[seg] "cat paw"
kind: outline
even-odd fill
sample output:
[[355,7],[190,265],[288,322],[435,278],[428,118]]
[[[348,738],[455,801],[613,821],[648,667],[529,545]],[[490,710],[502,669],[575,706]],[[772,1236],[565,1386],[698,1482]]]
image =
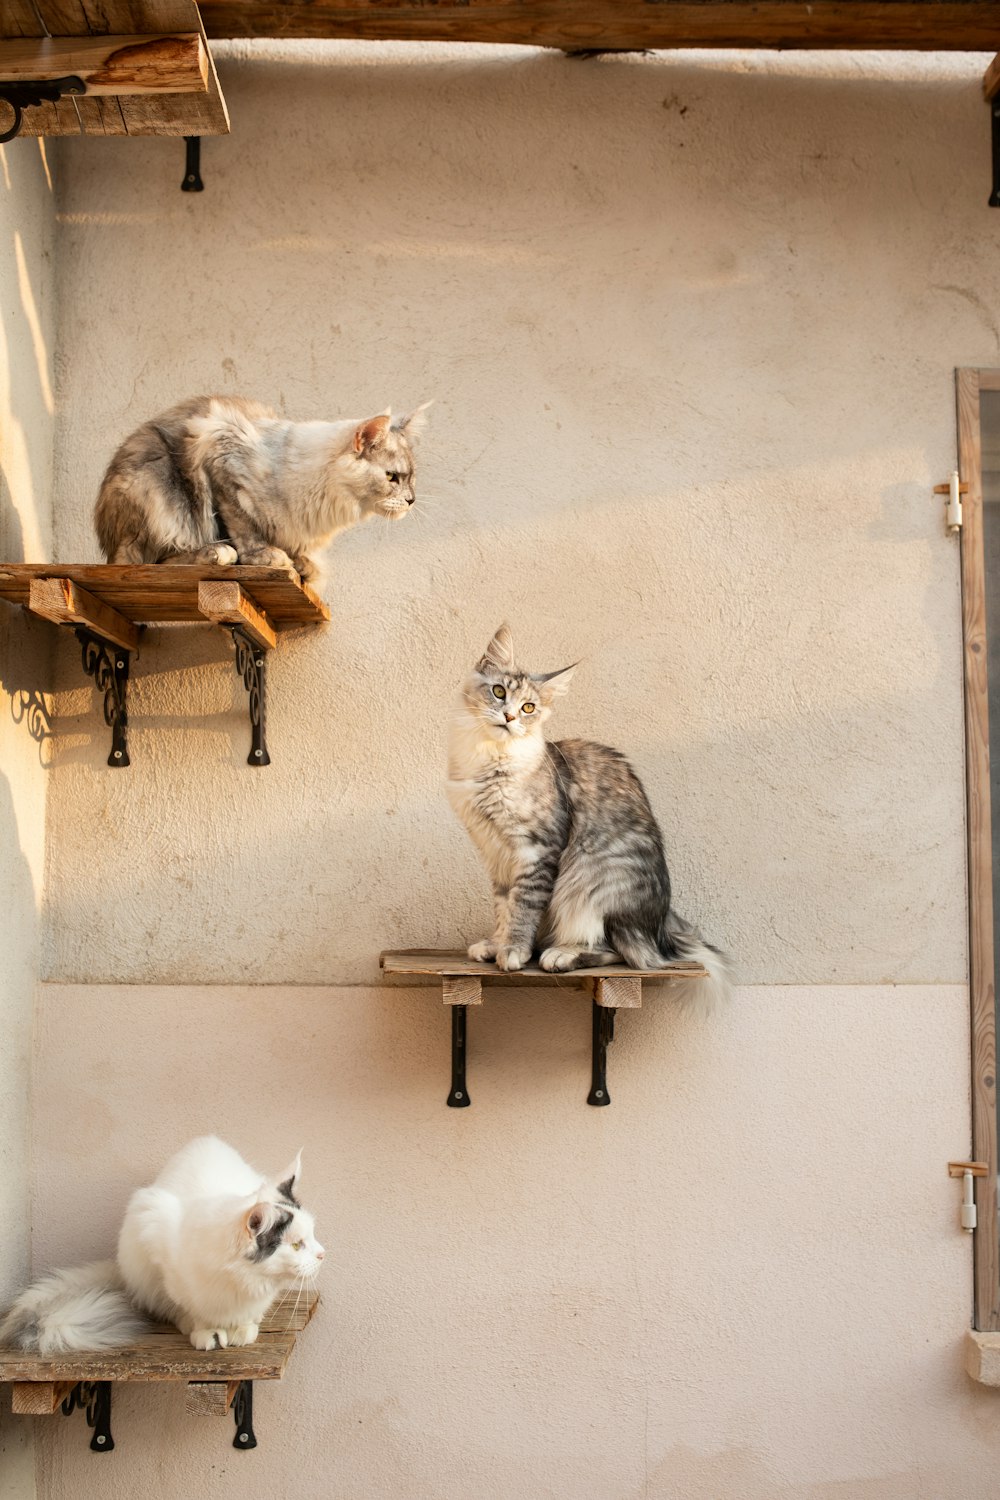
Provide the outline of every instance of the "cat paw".
[[579,948],[552,946],[542,952],[539,961],[539,966],[548,972],[564,972],[574,968],[580,956]]
[[204,1329],[194,1328],[189,1335],[191,1344],[197,1349],[204,1351],[227,1347],[229,1340],[227,1331],[223,1329]]
[[237,550],[233,546],[226,544],[217,544],[203,549],[204,560],[208,565],[223,566],[231,566],[236,564],[238,560]]
[[229,1347],[250,1345],[257,1340],[260,1326],[254,1323],[245,1324],[227,1329]]
[[303,582],[309,582],[319,578],[319,569],[312,559],[304,554],[295,554],[292,558],[292,563]]
[[531,959],[531,949],[511,946],[498,948],[496,955],[496,963],[498,968],[507,971],[513,971],[520,970]]
[[493,960],[497,952],[497,946],[489,940],[482,940],[469,946],[467,951],[469,959],[478,962],[488,962]]
[[239,561],[243,564],[249,566],[269,568],[279,568],[287,570],[296,571],[295,566],[290,556],[283,549],[264,546],[242,550]]

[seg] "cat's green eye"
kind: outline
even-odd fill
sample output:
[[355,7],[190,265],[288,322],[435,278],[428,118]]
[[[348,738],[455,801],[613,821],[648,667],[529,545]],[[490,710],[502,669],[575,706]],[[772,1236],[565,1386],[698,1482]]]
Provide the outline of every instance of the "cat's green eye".
[[293,1250],[297,1251],[301,1251],[304,1246],[304,1242],[300,1240],[293,1243],[292,1246]]
[[535,710],[535,704],[532,702],[524,702],[521,707],[524,714],[532,714]]
[[386,476],[391,483],[398,483],[401,477],[398,472],[386,471]]
[[492,690],[495,697],[501,700],[505,699],[506,695],[506,689],[501,685],[494,685],[493,690]]

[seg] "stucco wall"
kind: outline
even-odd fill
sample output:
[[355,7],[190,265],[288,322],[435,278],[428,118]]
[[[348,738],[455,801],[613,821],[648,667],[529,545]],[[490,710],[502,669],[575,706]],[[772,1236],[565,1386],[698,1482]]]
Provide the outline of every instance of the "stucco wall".
[[[3,956],[3,980],[0,986],[0,1195],[5,1206],[5,1232],[0,1238],[0,1306],[22,1282],[29,1267],[29,1073],[33,999],[38,970],[45,845],[45,816],[49,647],[46,627],[0,605],[0,950]],[[46,558],[50,555],[53,428],[54,196],[46,150],[33,140],[0,149],[0,561]],[[0,1413],[0,1497],[33,1494],[29,1423],[11,1423]]]
[[[221,1427],[184,1420],[178,1393],[125,1393],[106,1495],[245,1492],[246,1486],[304,1497],[683,1497],[687,1500],[988,1500],[1000,1450],[998,1404],[961,1374],[972,1270],[944,1161],[969,1150],[961,664],[957,552],[929,490],[954,465],[953,366],[998,363],[999,217],[988,210],[988,120],[978,86],[982,60],[659,58],[578,62],[527,53],[343,47],[233,52],[221,69],[235,134],[203,146],[204,196],[181,196],[178,143],[62,141],[58,236],[62,280],[56,543],[59,557],[96,558],[88,513],[104,461],[123,433],[167,402],[201,388],[245,392],[300,415],[361,414],[436,396],[414,515],[340,539],[330,555],[331,628],[285,642],[270,667],[270,769],[248,771],[244,702],[221,631],[151,631],[134,671],[129,772],[108,772],[106,731],[68,643],[61,646],[42,991],[35,1068],[37,1265],[105,1252],[129,1189],[191,1132],[216,1128],[265,1165],[305,1142],[314,1203],[328,1244],[325,1303],[284,1385],[259,1395],[259,1450],[234,1457]],[[681,905],[734,953],[743,985],[731,1010],[707,1024],[676,1016],[661,998],[620,1021],[609,1110],[586,1109],[586,1002],[507,994],[471,1021],[473,1109],[445,1110],[447,1019],[432,996],[371,989],[378,949],[480,937],[488,908],[486,884],[442,794],[443,740],[454,682],[503,616],[534,667],[585,657],[557,727],[613,741],[633,754],[665,828]],[[41,1439],[44,1493],[74,1500],[93,1473],[82,1436],[48,1424]]]
[[411,517],[341,538],[329,555],[333,626],[283,648],[270,671],[270,769],[248,774],[244,700],[223,632],[153,631],[136,667],[131,714],[133,769],[108,777],[106,734],[68,647],[55,778],[46,973],[51,980],[352,983],[374,978],[379,948],[479,938],[489,908],[485,884],[441,793],[446,719],[457,679],[505,616],[532,667],[585,660],[554,729],[613,741],[635,757],[666,831],[681,904],[736,955],[745,982],[962,981],[965,961],[957,546],[944,535],[930,489],[954,464],[953,366],[995,357],[996,219],[985,206],[989,142],[972,66],[867,84],[853,64],[827,75],[670,57],[589,63],[519,53],[339,49],[223,68],[235,134],[204,145],[204,195],[178,192],[179,147],[159,142],[66,141],[59,233],[65,284],[57,487],[58,554],[96,558],[89,509],[110,450],[135,423],[194,390],[239,390],[303,416],[359,414],[436,397]]

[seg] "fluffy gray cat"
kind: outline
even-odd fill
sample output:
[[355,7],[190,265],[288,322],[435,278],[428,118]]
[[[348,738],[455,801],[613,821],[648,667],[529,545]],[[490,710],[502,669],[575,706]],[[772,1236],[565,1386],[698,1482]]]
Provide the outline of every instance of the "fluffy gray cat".
[[727,960],[672,909],[670,884],[661,832],[638,777],[619,751],[578,738],[549,743],[542,732],[554,699],[567,690],[574,667],[546,674],[529,673],[515,665],[510,630],[502,625],[465,682],[451,723],[448,796],[481,854],[493,883],[496,924],[493,936],[469,947],[469,957],[511,971],[524,967],[538,947],[542,969],[558,972],[622,961],[634,968],[656,969],[677,958],[702,962],[711,974],[710,990],[724,991],[728,983]]
[[169,562],[294,568],[306,579],[318,571],[309,553],[356,522],[379,515],[392,519],[405,515],[415,499],[412,441],[423,423],[428,403],[404,418],[384,413],[366,420],[292,422],[256,403],[237,397],[194,397],[139,427],[117,450],[102,481],[93,519],[106,560],[117,565]]

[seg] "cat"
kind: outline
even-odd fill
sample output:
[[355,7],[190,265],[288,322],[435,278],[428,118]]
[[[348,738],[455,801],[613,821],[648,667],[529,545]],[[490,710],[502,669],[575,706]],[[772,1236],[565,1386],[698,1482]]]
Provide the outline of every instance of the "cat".
[[269,1181],[247,1164],[234,1149],[213,1136],[192,1140],[171,1159],[151,1186],[138,1189],[128,1203],[119,1237],[117,1258],[43,1276],[21,1295],[0,1323],[0,1345],[12,1344],[51,1357],[73,1351],[112,1348],[131,1344],[149,1328],[148,1318],[170,1321],[200,1350],[254,1343],[266,1312],[283,1292],[305,1288],[316,1278],[325,1251],[315,1238],[313,1217],[296,1199],[301,1153],[284,1173]]
[[486,864],[493,885],[496,927],[492,936],[468,947],[469,957],[512,972],[524,967],[538,947],[540,968],[557,973],[623,961],[632,968],[657,969],[675,959],[697,960],[709,970],[708,995],[703,980],[692,981],[703,998],[714,999],[728,990],[728,961],[674,910],[661,832],[639,779],[623,755],[603,745],[579,739],[547,742],[542,731],[555,699],[567,691],[575,665],[545,674],[529,673],[515,664],[511,632],[505,624],[498,630],[463,685],[450,728],[448,796]]
[[318,569],[309,553],[348,527],[376,515],[398,520],[415,503],[413,441],[424,424],[428,402],[405,417],[392,418],[388,412],[364,420],[293,422],[280,417],[263,406],[239,397],[197,397],[178,404],[138,428],[119,446],[102,480],[93,516],[99,542],[107,562],[128,565],[163,562],[293,568],[305,579],[315,578]]

